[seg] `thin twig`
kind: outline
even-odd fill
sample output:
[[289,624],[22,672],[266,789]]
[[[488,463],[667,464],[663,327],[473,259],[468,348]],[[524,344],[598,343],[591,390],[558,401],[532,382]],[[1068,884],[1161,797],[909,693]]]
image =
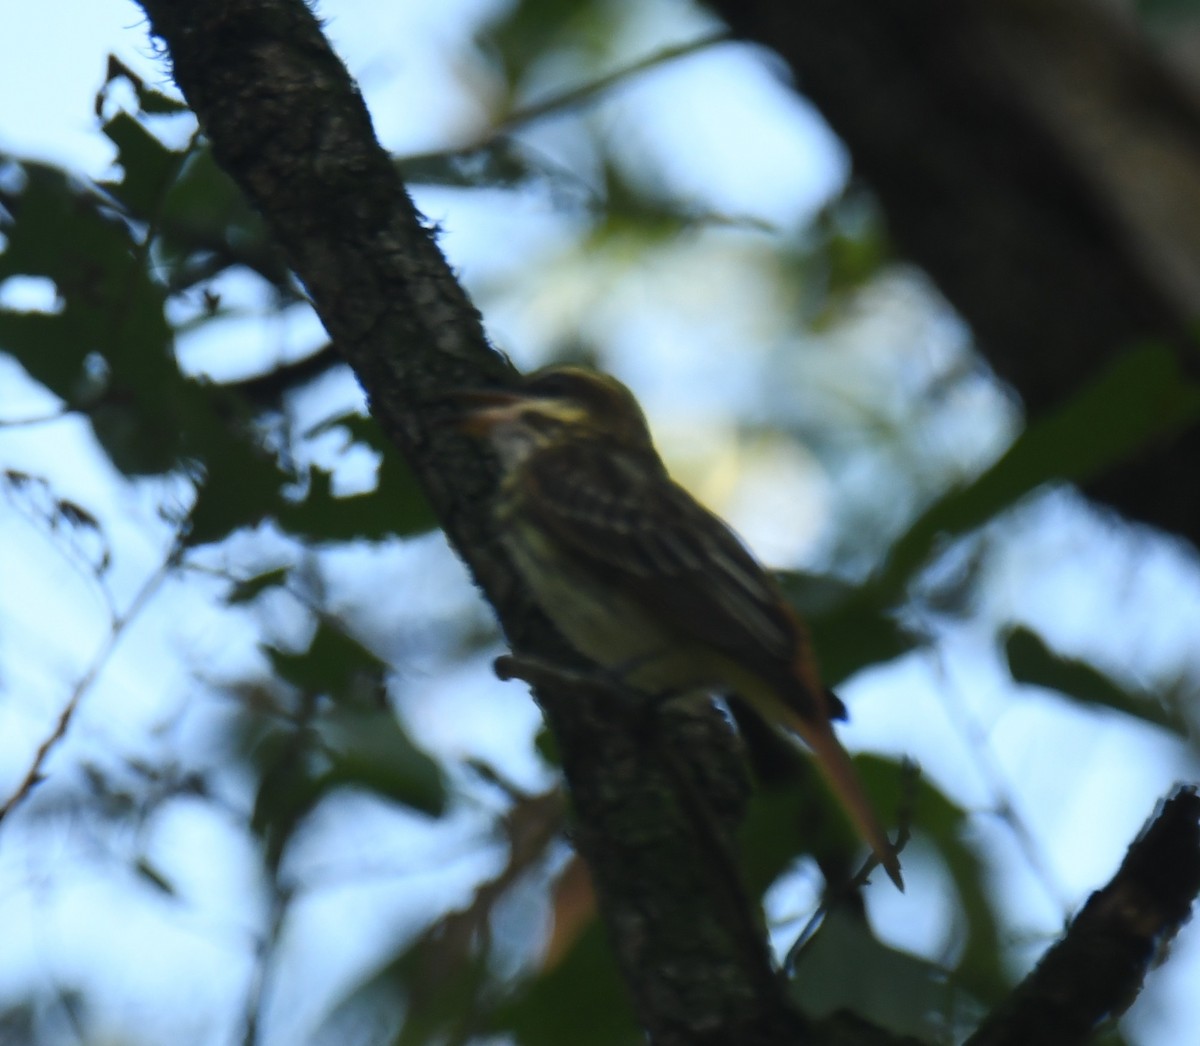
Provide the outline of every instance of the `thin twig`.
[[[833,889],[827,890],[821,903],[811,915],[784,958],[783,967],[786,974],[790,977],[801,952],[820,926],[827,914],[835,905],[868,885],[871,873],[881,864],[873,853],[866,860],[855,876]],[[921,769],[916,763],[906,759],[903,764],[904,792],[908,806],[901,811],[897,836],[893,845],[897,856],[904,850],[911,838],[912,808]]]
[[52,731],[39,746],[25,775],[16,789],[0,808],[0,823],[22,802],[42,779],[43,767],[52,750],[63,740],[81,701],[94,684],[130,625],[161,586],[175,565],[181,550],[181,546],[177,540],[166,559],[143,583],[124,613],[112,618],[109,633],[101,644],[87,669],[77,682]]
[[16,418],[0,419],[0,429],[9,429],[42,425],[68,417],[73,411],[67,407],[62,407],[48,414],[32,416],[25,418]]
[[548,849],[562,834],[567,806],[564,790],[557,786],[517,801],[499,821],[510,848],[507,863],[495,876],[477,885],[471,901],[429,925],[407,952],[419,956],[419,970],[411,986],[411,1014],[422,1020],[427,1010],[437,1007],[449,984],[457,985],[456,992],[470,983],[469,994],[439,1026],[442,1041],[454,1046],[475,1040],[481,1031],[484,976],[492,943],[491,924],[496,909],[515,884],[546,858]]
[[[298,822],[291,817],[278,839],[270,839],[270,828],[264,830],[266,866],[270,891],[270,910],[265,934],[258,943],[256,964],[247,993],[243,1039],[243,1046],[256,1046],[260,1041],[265,1000],[278,956],[279,943],[295,892],[294,885],[283,881],[281,870],[286,847]],[[317,696],[310,691],[301,695],[301,702],[295,717],[295,727],[277,761],[273,766],[265,769],[259,791],[266,786],[266,781],[286,765],[293,765],[304,758],[318,707]]]
[[247,997],[243,1038],[243,1046],[258,1046],[262,1024],[263,1007],[277,954],[279,942],[290,907],[294,892],[292,888],[281,883],[277,867],[271,878],[271,905],[266,933],[259,944],[257,959]]
[[448,149],[403,156],[404,163],[415,163],[451,156],[467,155],[479,151],[519,129],[542,119],[586,104],[605,92],[654,67],[689,55],[731,39],[728,30],[722,30],[685,43],[664,48],[617,70],[519,109],[466,144]]
[[[86,561],[78,544],[54,541],[52,535],[67,517],[67,506],[71,505],[75,515],[71,528],[76,528],[82,510],[77,506],[57,496],[46,478],[7,469],[3,475],[5,493],[13,506],[41,536],[45,537],[67,566],[71,569],[88,585],[95,584],[111,620],[115,620],[117,615],[112,595],[104,576],[111,553],[99,523],[89,516],[87,526],[102,539],[104,551],[98,564]],[[41,504],[37,499],[38,494],[43,500]]]
[[731,39],[729,30],[721,30],[688,42],[664,48],[597,79],[569,89],[518,110],[499,123],[491,132],[490,137],[499,137],[548,116],[585,104],[606,91],[652,68],[700,51]]
[[[1048,897],[1060,910],[1065,918],[1071,907],[1071,903],[1058,883],[1034,834],[1018,811],[1012,790],[991,746],[985,728],[978,718],[968,707],[966,701],[953,699],[944,684],[940,692],[943,704],[973,752],[977,769],[983,777],[991,794],[995,815],[1009,828],[1029,868],[1040,882]],[[941,657],[935,654],[937,668],[945,684],[949,681],[945,665]]]

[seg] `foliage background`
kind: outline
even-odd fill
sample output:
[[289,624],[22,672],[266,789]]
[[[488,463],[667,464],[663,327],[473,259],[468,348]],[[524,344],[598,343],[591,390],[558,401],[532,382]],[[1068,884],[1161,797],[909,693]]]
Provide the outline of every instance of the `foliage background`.
[[[517,687],[490,679],[489,661],[500,649],[488,612],[443,544],[405,468],[365,416],[361,397],[260,230],[214,167],[138,28],[137,9],[113,8],[114,48],[128,69],[110,65],[98,38],[80,50],[91,84],[38,121],[57,135],[37,137],[16,125],[0,165],[0,759],[4,797],[12,794],[64,707],[78,698],[78,716],[49,758],[45,780],[0,825],[2,1032],[14,1041],[430,1041],[439,1035],[561,1043],[564,1025],[601,1043],[636,1037],[560,833],[552,759],[539,750],[537,709]],[[720,29],[710,16],[679,4],[325,5],[330,34],[361,83],[385,142],[481,310],[493,339],[523,367],[568,356],[609,368],[636,388],[676,475],[787,571],[812,617],[828,673],[853,711],[848,743],[875,754],[863,763],[882,796],[898,781],[897,760],[921,762],[907,892],[865,891],[869,933],[851,911],[829,916],[804,959],[809,1006],[828,1009],[844,1001],[892,1026],[951,1037],[1056,936],[1065,918],[1107,876],[1157,799],[1179,778],[1194,778],[1195,633],[1200,607],[1193,549],[1093,510],[1065,481],[1096,451],[1099,418],[1119,418],[1132,390],[1173,388],[1151,349],[1065,407],[1059,429],[1023,429],[1019,406],[972,351],[969,333],[920,274],[893,254],[869,194],[820,120],[757,50],[730,42],[709,45],[623,78],[609,90],[522,120],[526,107]],[[821,876],[812,857],[769,847],[778,828],[749,835],[774,940],[786,952],[820,900]],[[1196,1024],[1194,934],[1185,936],[1117,1035],[1131,1042],[1181,1042]],[[31,114],[58,79],[53,67],[14,73]],[[845,845],[835,826],[818,826],[812,843],[828,868]],[[76,127],[75,145],[37,161],[56,142],[59,124]],[[1105,425],[1109,442],[1143,438]]]

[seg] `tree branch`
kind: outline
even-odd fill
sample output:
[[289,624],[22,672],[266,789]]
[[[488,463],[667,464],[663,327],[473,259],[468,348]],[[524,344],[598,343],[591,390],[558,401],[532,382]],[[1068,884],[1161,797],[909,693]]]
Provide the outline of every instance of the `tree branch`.
[[[511,370],[487,343],[478,313],[456,281],[402,185],[390,158],[376,143],[363,101],[302,0],[212,0],[203,4],[142,0],[154,32],[167,44],[177,82],[211,141],[215,158],[235,179],[280,241],[339,351],[354,369],[367,392],[374,417],[410,460],[449,538],[493,604],[513,648],[553,664],[579,664],[529,599],[497,543],[489,507],[497,478],[491,456],[436,421],[434,401],[449,389],[504,382]],[[743,932],[757,918],[739,884],[712,848],[729,846],[727,806],[744,788],[742,762],[725,723],[711,711],[662,724],[664,739],[648,742],[607,700],[569,685],[548,681],[538,691],[559,748],[577,819],[574,840],[591,868],[601,910],[643,1025],[657,1044],[793,1044],[806,1041],[805,1025],[789,1004],[761,934]],[[680,789],[680,764],[690,781]],[[665,761],[663,750],[686,754]]]
[[1086,1041],[1101,1021],[1122,1015],[1137,995],[1149,969],[1188,918],[1200,885],[1200,801],[1193,787],[1181,788],[1163,804],[1157,816],[1130,847],[1123,864],[1109,883],[1091,896],[1062,939],[1048,951],[1035,969],[971,1037],[967,1046],[1065,1046]]

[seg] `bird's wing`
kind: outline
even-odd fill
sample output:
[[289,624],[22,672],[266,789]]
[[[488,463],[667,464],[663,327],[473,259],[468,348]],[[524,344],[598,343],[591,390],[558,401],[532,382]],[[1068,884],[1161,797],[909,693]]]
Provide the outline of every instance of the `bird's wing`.
[[762,674],[782,687],[799,683],[813,695],[802,703],[838,717],[844,710],[835,697],[825,694],[815,674],[806,633],[777,586],[726,525],[669,478],[659,464],[651,472],[644,461],[581,442],[542,450],[528,461],[523,481],[529,484],[523,509],[577,558],[637,597],[679,632],[748,665],[762,666]]

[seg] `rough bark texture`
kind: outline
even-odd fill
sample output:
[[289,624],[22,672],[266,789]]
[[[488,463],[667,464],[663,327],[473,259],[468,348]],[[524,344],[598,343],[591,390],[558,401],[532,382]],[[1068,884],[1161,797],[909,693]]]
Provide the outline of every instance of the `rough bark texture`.
[[1167,801],[1144,833],[1130,848],[1118,872],[1105,887],[1094,893],[1074,920],[1066,935],[1043,957],[1036,968],[968,1041],[967,1046],[1066,1046],[1087,1041],[1101,1021],[1119,1016],[1134,1001],[1148,970],[1187,919],[1200,884],[1200,800],[1193,789],[1183,789]]
[[[369,397],[373,414],[415,467],[447,533],[495,607],[514,649],[565,665],[571,660],[555,633],[534,609],[493,539],[489,508],[495,477],[492,460],[462,438],[432,423],[430,399],[450,389],[504,381],[509,369],[486,341],[477,312],[460,288],[373,132],[363,101],[302,0],[144,0],[153,30],[167,45],[176,81],[199,119],[217,158],[269,223],[339,350],[355,370]],[[668,721],[651,737],[591,689],[549,682],[538,693],[559,745],[577,816],[573,839],[591,867],[603,914],[643,1025],[658,1044],[805,1042],[804,1024],[787,1002],[753,912],[728,860],[731,812],[744,797],[744,771],[725,724],[714,713]],[[661,748],[689,753],[687,761],[662,758]]]
[[[1192,332],[1200,301],[1200,109],[1132,26],[1090,0],[817,0],[786,4],[767,0],[713,0],[736,33],[777,50],[791,67],[799,88],[817,105],[852,153],[855,169],[879,197],[897,248],[922,266],[972,327],[979,347],[1002,377],[1013,384],[1033,417],[1063,400],[1115,353],[1150,338],[1174,345],[1186,373],[1200,373]],[[1130,517],[1178,532],[1200,546],[1200,486],[1194,482],[1195,461],[1200,460],[1200,429],[1193,428],[1091,484],[1090,492]]]

